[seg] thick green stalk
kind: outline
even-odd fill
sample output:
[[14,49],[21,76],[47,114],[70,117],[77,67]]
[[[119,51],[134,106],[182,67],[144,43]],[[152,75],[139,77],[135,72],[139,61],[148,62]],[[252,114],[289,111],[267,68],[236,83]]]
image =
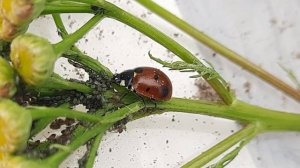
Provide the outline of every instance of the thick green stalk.
[[80,39],[89,31],[101,20],[103,19],[103,15],[97,14],[99,15],[96,15],[91,19],[83,26],[75,32],[72,34],[71,34],[63,40],[60,42],[54,45],[54,48],[57,55],[60,56],[66,51],[68,51],[74,44],[76,42]]
[[264,131],[300,131],[300,116],[299,114],[283,112],[267,109],[260,107],[248,104],[237,100],[229,106],[220,104],[202,103],[198,100],[194,100],[175,98],[173,98],[169,101],[158,104],[158,108],[164,111],[184,112],[186,113],[201,114],[218,117],[239,121],[243,123],[256,123],[261,125]]
[[70,4],[71,5],[65,4],[47,4],[45,8],[41,14],[41,15],[45,15],[57,13],[96,13],[91,9],[90,5],[84,5],[82,4],[81,6]]
[[202,32],[198,30],[186,22],[165,9],[161,7],[152,0],[136,0],[141,4],[150,10],[171,23],[197,40],[222,55],[226,58],[242,67],[270,84],[284,92],[288,95],[295,99],[295,100],[300,101],[300,92],[287,84],[275,76],[249,61],[242,56],[226,47],[212,38],[208,36]]
[[102,118],[101,123],[105,124],[108,123],[113,123],[125,118],[130,115],[137,112],[145,107],[145,104],[143,102],[139,101],[134,103],[133,103],[122,108],[118,110],[116,111],[118,112],[113,112],[107,115]]
[[48,118],[64,117],[71,118],[84,121],[96,123],[94,122],[99,122],[103,119],[100,117],[82,112],[75,111],[70,109],[63,108],[59,108],[41,107],[29,107],[28,110],[30,111],[33,120],[37,120],[43,118]]
[[66,80],[59,76],[55,74],[53,75],[47,79],[47,81],[40,87],[44,89],[49,89],[66,90],[76,90],[83,93],[90,93],[94,90],[93,89],[83,84],[75,82],[71,82]]
[[78,62],[83,65],[99,73],[103,73],[103,72],[110,77],[114,76],[113,75],[113,74],[108,68],[103,65],[98,61],[96,59],[92,58],[87,55],[84,54],[80,51],[74,51],[76,50],[75,48],[71,50],[66,52],[63,56],[64,57],[72,60]]
[[243,141],[247,141],[252,138],[257,134],[259,130],[259,126],[258,126],[254,124],[249,124],[249,125],[242,129],[236,133],[232,135],[215,145],[213,147],[206,151],[201,154],[192,160],[185,164],[182,168],[196,168],[203,167],[210,161],[214,159],[238,143]]

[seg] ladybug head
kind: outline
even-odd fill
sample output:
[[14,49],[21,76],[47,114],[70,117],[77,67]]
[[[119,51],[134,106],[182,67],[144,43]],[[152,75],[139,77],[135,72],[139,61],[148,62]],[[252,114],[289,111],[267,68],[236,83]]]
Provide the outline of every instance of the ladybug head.
[[112,79],[112,81],[119,85],[127,87],[131,87],[133,78],[134,76],[134,71],[132,70],[127,70],[125,71],[124,71],[119,74],[115,74]]

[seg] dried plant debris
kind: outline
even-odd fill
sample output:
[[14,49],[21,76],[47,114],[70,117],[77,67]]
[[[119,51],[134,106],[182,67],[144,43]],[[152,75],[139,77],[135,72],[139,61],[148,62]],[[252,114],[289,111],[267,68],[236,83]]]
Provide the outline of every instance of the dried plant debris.
[[192,97],[195,99],[210,101],[216,102],[220,102],[222,101],[218,94],[215,91],[205,80],[201,79],[197,79],[196,81],[195,79],[195,85],[196,85],[198,89],[197,93]]

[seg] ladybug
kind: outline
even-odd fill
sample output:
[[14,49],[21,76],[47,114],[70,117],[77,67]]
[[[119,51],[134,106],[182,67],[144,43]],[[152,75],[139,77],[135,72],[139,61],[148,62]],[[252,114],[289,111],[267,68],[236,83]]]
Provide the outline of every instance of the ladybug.
[[119,85],[127,87],[128,89],[133,91],[139,95],[156,101],[166,101],[170,99],[172,95],[172,84],[170,80],[166,74],[160,70],[156,68],[150,67],[137,67],[137,68],[124,71],[118,74],[114,74],[113,81]]

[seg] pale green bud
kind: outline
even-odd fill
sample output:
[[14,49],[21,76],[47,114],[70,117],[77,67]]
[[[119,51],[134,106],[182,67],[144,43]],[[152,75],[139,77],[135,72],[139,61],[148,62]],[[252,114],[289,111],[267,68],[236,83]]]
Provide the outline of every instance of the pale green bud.
[[32,34],[23,34],[14,39],[11,44],[11,50],[10,57],[14,67],[18,73],[25,82],[30,85],[37,86],[42,84],[50,77],[53,72],[55,62],[57,58],[53,47],[49,41],[45,39]]

